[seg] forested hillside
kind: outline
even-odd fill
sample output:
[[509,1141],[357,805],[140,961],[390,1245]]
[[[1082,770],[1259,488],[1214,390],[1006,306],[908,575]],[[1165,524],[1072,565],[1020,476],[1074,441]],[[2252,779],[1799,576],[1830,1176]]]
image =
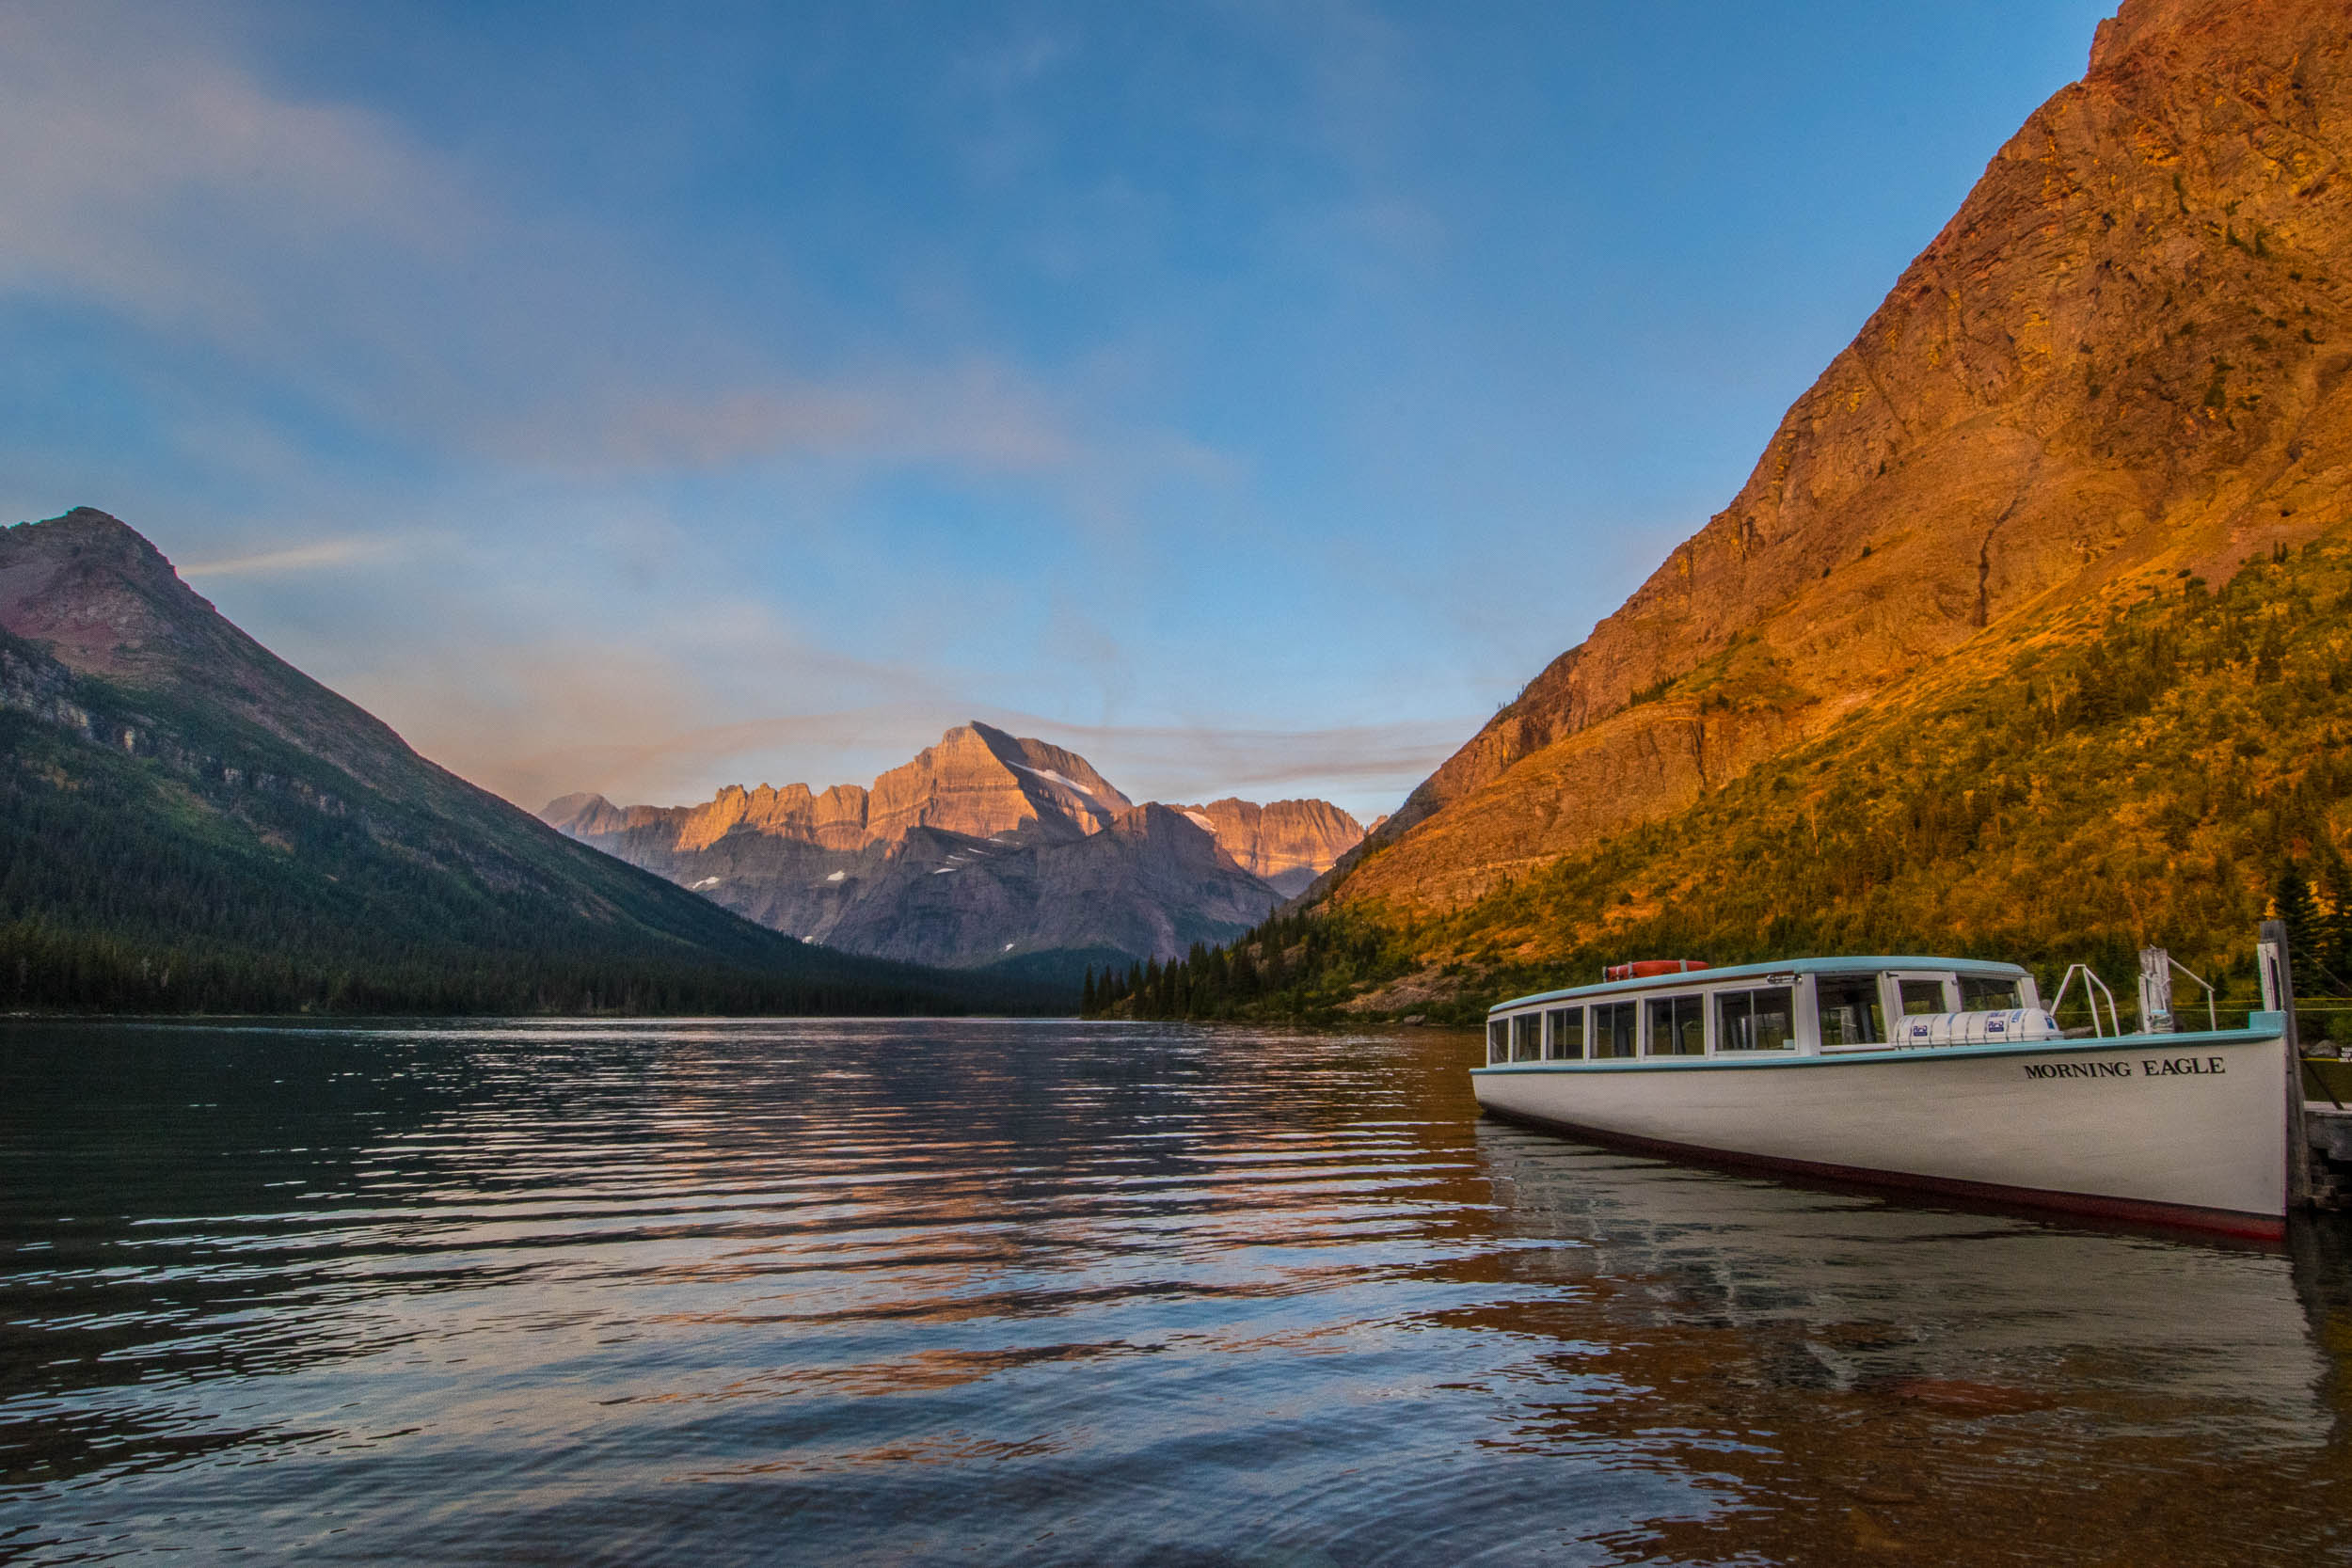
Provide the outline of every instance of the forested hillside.
[[1054,995],[1014,981],[959,975],[834,954],[768,931],[648,874],[585,847],[415,755],[384,725],[272,657],[185,588],[147,542],[110,516],[87,512],[0,531],[0,620],[41,635],[0,634],[0,1007],[175,1011],[639,1012],[874,1012],[1047,1006]]
[[[1816,740],[1753,769],[1675,816],[1629,830],[1446,913],[1426,917],[1369,905],[1281,921],[1236,949],[1152,975],[1118,1011],[1318,1014],[1345,1006],[1465,1017],[1509,994],[1597,980],[1602,964],[1637,957],[1692,957],[1719,964],[1813,952],[1939,953],[2014,958],[2054,973],[2077,958],[2096,964],[2126,997],[2137,948],[2154,943],[2246,998],[2255,923],[2276,911],[2296,927],[2301,989],[2319,1012],[2352,975],[2352,877],[2338,847],[2352,821],[2352,542],[2342,533],[2253,561],[2217,590],[2195,577],[2139,580],[2031,626],[1988,636],[1893,698],[1857,712]],[[1740,701],[1738,678],[1705,668],[1654,695],[1701,705]]]

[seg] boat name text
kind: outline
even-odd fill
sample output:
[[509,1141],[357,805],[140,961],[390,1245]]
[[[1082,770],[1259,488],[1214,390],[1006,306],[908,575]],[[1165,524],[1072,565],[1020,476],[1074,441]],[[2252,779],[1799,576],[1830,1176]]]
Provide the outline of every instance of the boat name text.
[[2137,1073],[2130,1061],[2071,1062],[2025,1064],[2026,1076],[2036,1079],[2074,1079],[2216,1075],[2226,1072],[2225,1058],[2217,1055],[2201,1057],[2183,1057],[2139,1060]]

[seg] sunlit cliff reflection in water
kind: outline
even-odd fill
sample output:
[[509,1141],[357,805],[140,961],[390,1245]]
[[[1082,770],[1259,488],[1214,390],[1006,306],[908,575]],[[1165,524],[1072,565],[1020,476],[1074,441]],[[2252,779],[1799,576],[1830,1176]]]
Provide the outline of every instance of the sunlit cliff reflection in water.
[[1422,1032],[1311,1035],[1043,1022],[557,1024],[251,1029],[13,1023],[0,1037],[0,1559],[56,1561],[227,1553],[326,1561],[1342,1564],[1464,1562],[2317,1562],[2346,1555],[2352,1502],[2352,1248],[2340,1223],[2304,1226],[2280,1252],[1790,1187],[1595,1149],[1477,1119],[1464,1079],[1476,1040]]

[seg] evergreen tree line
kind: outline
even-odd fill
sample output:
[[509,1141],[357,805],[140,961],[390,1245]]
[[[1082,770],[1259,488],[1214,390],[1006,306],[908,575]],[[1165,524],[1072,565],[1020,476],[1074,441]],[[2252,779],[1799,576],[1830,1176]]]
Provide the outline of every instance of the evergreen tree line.
[[1274,915],[1232,942],[1212,948],[1196,942],[1184,958],[1162,964],[1155,958],[1121,971],[1088,972],[1082,1001],[1083,1017],[1226,1020],[1270,1016],[1286,1018],[1328,1013],[1316,1000],[1323,992],[1377,977],[1391,965],[1384,934],[1373,925],[1327,911]]
[[197,938],[151,942],[27,918],[0,927],[0,1009],[109,1013],[495,1015],[510,1014],[793,1015],[961,1014],[973,1003],[948,990],[806,980],[686,957],[665,961],[629,954],[552,950],[516,952],[449,947],[358,954],[306,947],[262,950]]

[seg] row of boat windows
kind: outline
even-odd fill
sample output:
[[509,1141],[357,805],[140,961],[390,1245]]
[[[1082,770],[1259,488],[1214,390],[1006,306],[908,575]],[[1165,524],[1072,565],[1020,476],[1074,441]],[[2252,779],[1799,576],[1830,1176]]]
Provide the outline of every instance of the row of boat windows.
[[[1715,1013],[1715,1049],[1719,1052],[1793,1051],[1799,1047],[1795,986],[1783,985],[1555,1007],[1488,1021],[1488,1063],[1707,1054],[1707,1011],[1711,1003]],[[1826,1048],[1884,1044],[1888,1037],[1879,974],[1818,977],[1814,989],[1820,1044]],[[2021,1005],[2014,979],[1980,976],[1897,978],[1894,999],[1906,1016],[1969,1010],[2012,1009]]]

